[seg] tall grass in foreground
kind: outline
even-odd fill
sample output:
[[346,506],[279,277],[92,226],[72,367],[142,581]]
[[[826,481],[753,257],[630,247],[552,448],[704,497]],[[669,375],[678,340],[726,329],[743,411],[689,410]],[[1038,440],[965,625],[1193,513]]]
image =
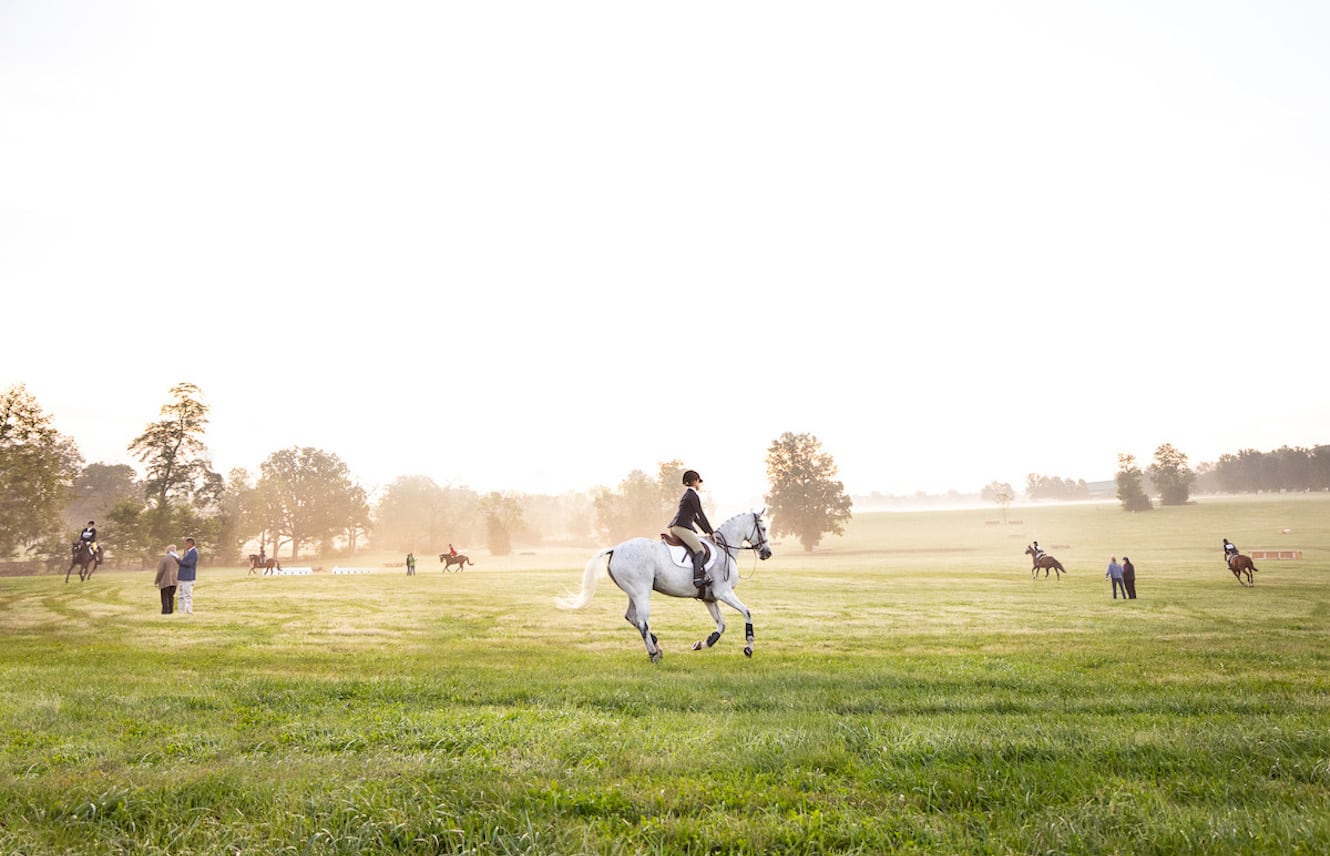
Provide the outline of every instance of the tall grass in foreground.
[[[694,602],[653,599],[653,621],[667,656],[652,667],[610,582],[584,612],[557,612],[552,597],[577,584],[584,554],[562,552],[487,561],[463,574],[371,575],[258,578],[235,569],[203,571],[193,617],[157,615],[150,574],[102,572],[82,586],[53,577],[0,580],[0,852],[9,853],[1217,853],[1323,853],[1330,842],[1330,577],[1330,498],[1206,502],[1137,516],[1100,506],[1016,508],[1003,525],[996,510],[859,515],[845,535],[808,554],[787,541],[770,563],[744,562],[740,594],[754,610],[758,646],[751,662],[740,655],[742,623],[734,619],[717,649],[693,654],[686,647],[712,630],[704,609]],[[1261,562],[1255,589],[1241,589],[1217,559],[1221,536],[1245,547],[1297,546],[1301,562]],[[1103,566],[1125,552],[1138,564],[1140,600],[1112,601]],[[1070,571],[1060,582],[1031,579],[1023,547],[1032,537],[1051,547]]]

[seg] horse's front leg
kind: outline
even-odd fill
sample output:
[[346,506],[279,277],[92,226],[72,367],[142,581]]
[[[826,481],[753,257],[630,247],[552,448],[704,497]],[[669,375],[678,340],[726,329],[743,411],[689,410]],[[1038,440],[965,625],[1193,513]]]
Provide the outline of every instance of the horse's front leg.
[[706,601],[705,604],[713,619],[716,625],[716,629],[708,636],[706,640],[700,640],[694,643],[692,650],[696,651],[708,648],[713,647],[723,634],[726,626],[718,604],[714,601]]
[[745,645],[743,652],[745,656],[751,658],[755,639],[751,613],[747,607],[739,600],[732,590],[718,592],[716,597],[743,615],[745,619]]

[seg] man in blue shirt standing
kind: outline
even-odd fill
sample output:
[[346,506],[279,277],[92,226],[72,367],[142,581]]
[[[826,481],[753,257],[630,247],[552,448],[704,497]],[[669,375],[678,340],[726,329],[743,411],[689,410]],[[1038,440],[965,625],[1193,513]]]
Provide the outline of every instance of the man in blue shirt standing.
[[1116,557],[1112,557],[1108,566],[1105,577],[1111,580],[1113,599],[1117,599],[1119,589],[1121,589],[1123,600],[1127,599],[1127,591],[1125,586],[1122,566],[1118,563]]
[[177,596],[181,613],[192,614],[193,610],[192,596],[196,577],[199,555],[195,545],[195,538],[185,538],[186,549],[179,563]]

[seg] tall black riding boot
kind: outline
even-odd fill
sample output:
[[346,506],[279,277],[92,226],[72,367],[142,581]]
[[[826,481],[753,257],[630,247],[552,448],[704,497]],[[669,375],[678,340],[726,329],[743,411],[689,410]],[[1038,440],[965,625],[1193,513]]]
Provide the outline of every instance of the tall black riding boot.
[[705,588],[707,581],[704,568],[705,560],[705,552],[698,551],[693,554],[692,559],[694,571],[693,580],[694,586],[698,588]]

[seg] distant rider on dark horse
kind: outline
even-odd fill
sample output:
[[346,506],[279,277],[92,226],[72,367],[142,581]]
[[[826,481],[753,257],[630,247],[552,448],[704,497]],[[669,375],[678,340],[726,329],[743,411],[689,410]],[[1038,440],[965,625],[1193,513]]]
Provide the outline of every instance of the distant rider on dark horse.
[[1230,542],[1227,538],[1223,538],[1223,550],[1226,563],[1231,570],[1233,558],[1240,554],[1237,547]]
[[1046,555],[1044,550],[1040,546],[1037,540],[1032,542],[1033,558],[1036,563]]
[[74,551],[76,555],[80,543],[87,543],[93,557],[96,558],[99,548],[97,541],[97,534],[94,521],[90,520],[87,525],[81,532],[79,536],[79,542],[74,545]]
[[693,524],[697,524],[708,535],[713,534],[713,529],[703,511],[698,487],[704,482],[695,470],[688,470],[683,474],[682,481],[686,489],[680,501],[678,511],[669,525],[669,532],[685,544],[691,553],[694,572],[693,577],[694,586],[703,590],[708,584],[704,568],[705,560],[705,553]]

